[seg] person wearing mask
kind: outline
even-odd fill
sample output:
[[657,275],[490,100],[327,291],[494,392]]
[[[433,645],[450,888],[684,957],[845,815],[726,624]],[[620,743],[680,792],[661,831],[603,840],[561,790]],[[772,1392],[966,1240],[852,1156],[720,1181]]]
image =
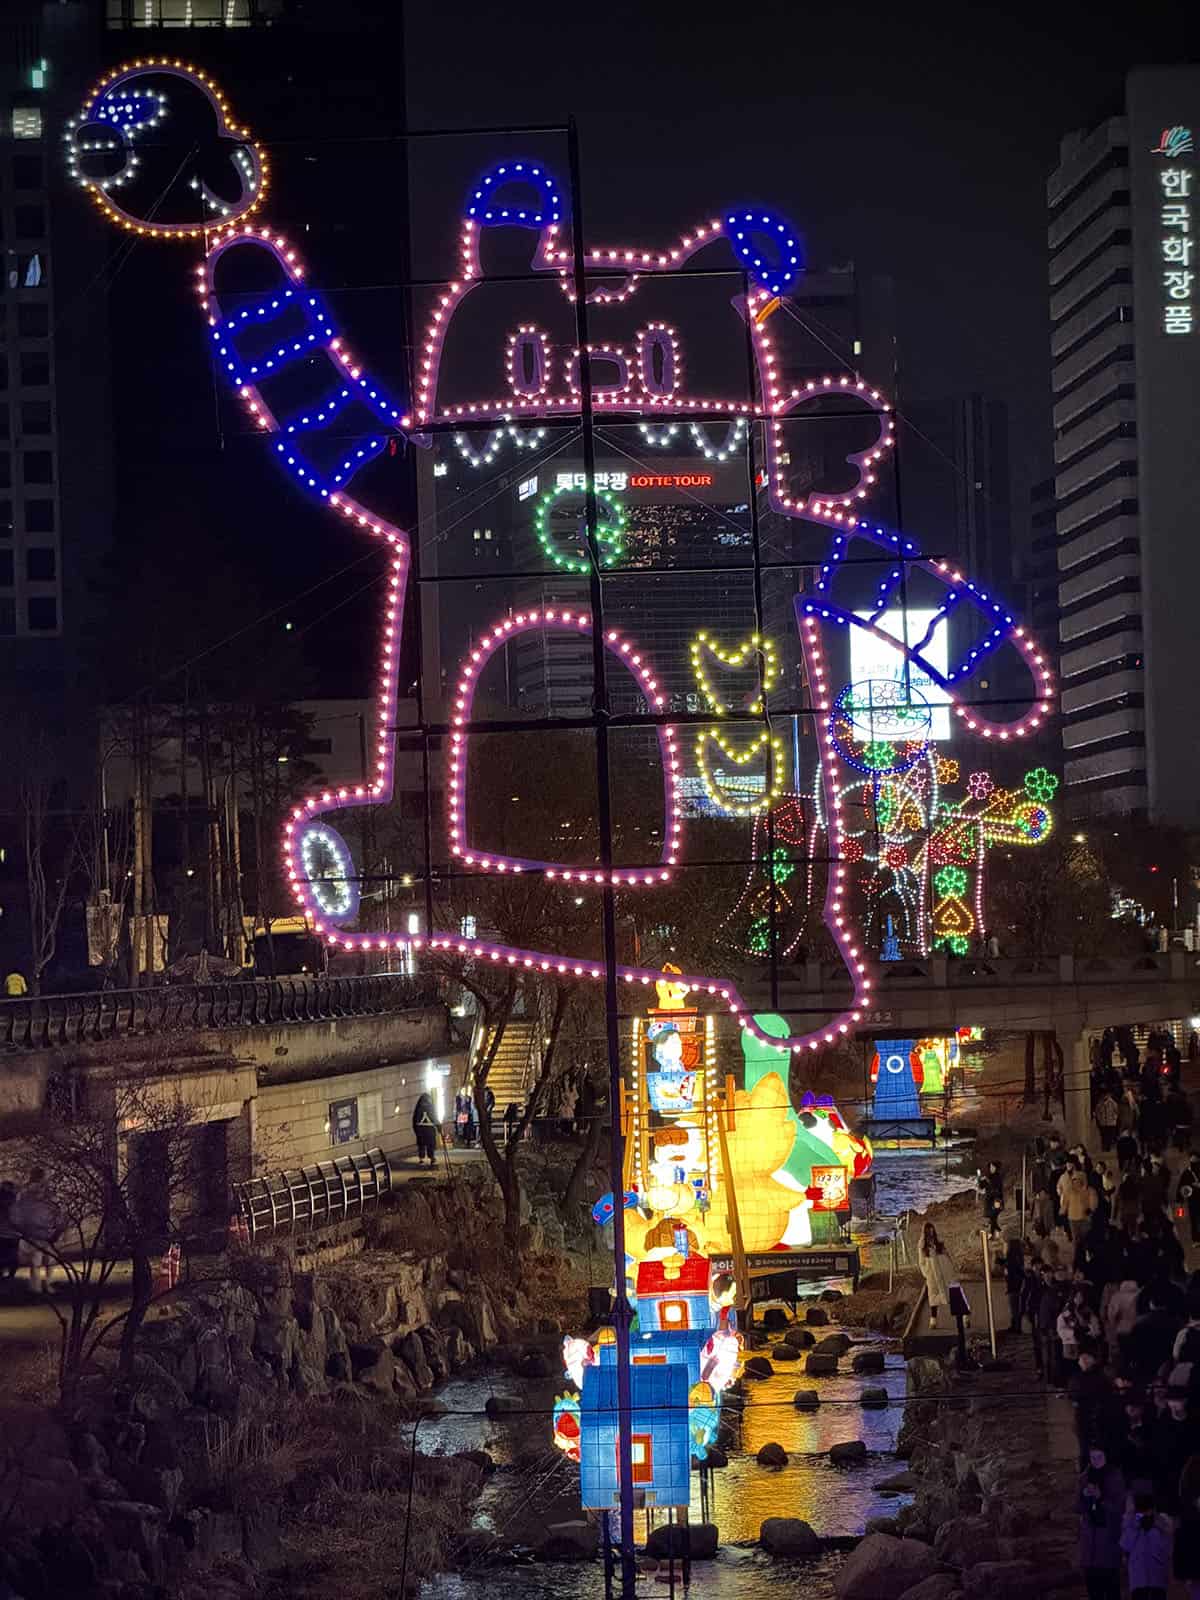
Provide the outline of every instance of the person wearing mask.
[[1133,1509],[1126,1512],[1123,1522],[1121,1547],[1128,1561],[1128,1580],[1131,1600],[1166,1600],[1171,1571],[1173,1534],[1169,1518],[1158,1513],[1154,1495],[1143,1493],[1135,1496]]
[[1079,1564],[1084,1574],[1088,1600],[1121,1600],[1121,1533],[1126,1494],[1125,1481],[1118,1467],[1110,1461],[1103,1447],[1090,1448],[1080,1479],[1079,1505],[1080,1521]]
[[932,1223],[925,1223],[918,1253],[918,1263],[928,1297],[930,1327],[936,1326],[939,1311],[948,1307],[950,1286],[953,1279],[953,1267],[945,1248]]
[[1062,1349],[1062,1365],[1068,1383],[1078,1370],[1080,1352],[1086,1344],[1099,1338],[1101,1332],[1098,1318],[1087,1303],[1086,1291],[1079,1286],[1070,1291],[1068,1299],[1058,1317],[1056,1330]]
[[1200,1152],[1193,1151],[1187,1164],[1180,1172],[1176,1190],[1176,1203],[1188,1216],[1192,1245],[1200,1245]]
[[1092,1114],[1100,1136],[1102,1150],[1106,1153],[1112,1150],[1117,1136],[1117,1126],[1119,1111],[1118,1102],[1107,1089],[1103,1089],[1097,1100]]
[[1078,1349],[1078,1371],[1069,1379],[1067,1393],[1074,1410],[1080,1469],[1084,1470],[1090,1448],[1108,1449],[1111,1437],[1117,1432],[1115,1421],[1115,1391],[1101,1364],[1099,1346],[1090,1339],[1081,1339]]
[[418,1098],[412,1114],[412,1126],[417,1147],[418,1165],[427,1163],[431,1168],[435,1165],[436,1142],[438,1127],[436,1108],[433,1100],[428,1091],[424,1091]]

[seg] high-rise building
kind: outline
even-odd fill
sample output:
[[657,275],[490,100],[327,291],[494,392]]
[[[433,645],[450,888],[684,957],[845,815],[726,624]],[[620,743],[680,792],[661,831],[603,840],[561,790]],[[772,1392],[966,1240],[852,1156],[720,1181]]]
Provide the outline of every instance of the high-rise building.
[[1200,67],[1136,69],[1126,81],[1125,113],[1063,139],[1060,163],[1048,182],[1053,381],[1065,797],[1074,815],[1145,812],[1166,820],[1193,821],[1200,810],[1200,743],[1190,669],[1195,637],[1193,605],[1200,582],[1200,543],[1195,536],[1195,509],[1200,500],[1200,454],[1194,444],[1200,392],[1200,299],[1196,140],[1200,119]]
[[957,402],[954,414],[956,485],[956,555],[978,581],[1002,595],[1012,591],[1011,495],[1008,412],[1004,403],[973,393]]
[[50,878],[57,878],[66,813],[83,802],[92,774],[94,695],[85,649],[94,620],[91,593],[112,532],[112,487],[108,347],[103,273],[107,244],[68,185],[60,153],[61,130],[95,67],[95,14],[86,0],[44,5],[40,0],[9,0],[0,19],[0,605],[0,716],[9,757],[0,773],[0,957],[33,976],[24,834],[31,807],[41,813],[39,857]]

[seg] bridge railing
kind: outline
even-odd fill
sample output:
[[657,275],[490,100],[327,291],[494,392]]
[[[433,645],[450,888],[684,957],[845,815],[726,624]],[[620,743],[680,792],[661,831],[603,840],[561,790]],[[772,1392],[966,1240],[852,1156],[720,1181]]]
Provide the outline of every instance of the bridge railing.
[[182,984],[0,1000],[0,1049],[44,1049],[134,1036],[379,1015],[431,1004],[437,1000],[436,978],[390,974],[340,977],[303,976],[201,984]]
[[357,1216],[392,1190],[393,1178],[389,1161],[381,1149],[372,1149],[360,1155],[345,1156],[310,1166],[286,1170],[243,1182],[233,1188],[239,1214],[245,1221],[251,1242],[260,1233],[288,1230],[292,1232]]

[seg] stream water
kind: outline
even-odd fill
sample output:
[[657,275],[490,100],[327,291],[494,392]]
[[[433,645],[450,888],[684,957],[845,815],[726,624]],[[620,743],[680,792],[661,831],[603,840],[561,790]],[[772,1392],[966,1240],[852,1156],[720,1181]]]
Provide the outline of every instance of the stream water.
[[[803,1362],[776,1363],[775,1376],[747,1384],[740,1440],[729,1452],[729,1466],[711,1473],[708,1517],[719,1526],[722,1546],[718,1560],[695,1566],[693,1583],[718,1600],[752,1600],[778,1587],[794,1592],[797,1572],[753,1549],[762,1521],[769,1516],[802,1517],[823,1537],[860,1535],[868,1518],[895,1513],[906,1497],[881,1492],[874,1486],[898,1470],[893,1451],[902,1416],[906,1372],[901,1355],[888,1353],[883,1375],[862,1377],[848,1371],[818,1379],[803,1373]],[[446,1412],[421,1424],[418,1446],[427,1453],[485,1448],[498,1464],[474,1510],[474,1526],[496,1531],[508,1540],[533,1542],[548,1525],[579,1518],[578,1469],[549,1446],[553,1398],[565,1385],[561,1377],[534,1384],[506,1372],[482,1371],[448,1380],[436,1396]],[[425,1586],[425,1600],[486,1600],[498,1585],[517,1600],[602,1600],[603,1574],[599,1562],[487,1566],[439,1575]],[[968,1153],[884,1152],[877,1155],[877,1208],[881,1218],[918,1210],[969,1185],[973,1164]],[[834,1553],[802,1567],[806,1600],[827,1600],[841,1556]],[[826,1455],[831,1445],[856,1438],[867,1444],[867,1458],[853,1467],[835,1468]],[[817,1334],[845,1330],[862,1349],[883,1343],[878,1335],[850,1327],[838,1329],[836,1302],[825,1305],[832,1322]],[[766,1442],[780,1443],[789,1455],[788,1466],[776,1470],[758,1466],[755,1453]],[[887,1389],[889,1408],[864,1411],[858,1397],[866,1384]],[[521,1412],[488,1418],[484,1406],[493,1394],[518,1402]],[[792,1398],[800,1387],[818,1390],[822,1403],[816,1411],[797,1411]],[[690,1519],[702,1519],[700,1474],[694,1472]],[[855,1230],[864,1241],[877,1236],[882,1224],[874,1221]],[[640,1588],[668,1596],[666,1584],[642,1578]],[[825,1285],[813,1284],[809,1292],[815,1300]]]

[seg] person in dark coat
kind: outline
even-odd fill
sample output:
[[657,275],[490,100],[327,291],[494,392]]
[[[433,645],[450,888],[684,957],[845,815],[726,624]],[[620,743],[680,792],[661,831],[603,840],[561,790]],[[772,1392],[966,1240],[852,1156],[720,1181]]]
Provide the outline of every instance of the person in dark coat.
[[1020,1334],[1022,1323],[1022,1299],[1026,1271],[1023,1245],[1015,1234],[1008,1237],[1003,1266],[1010,1313],[1010,1331]]
[[1180,1171],[1176,1192],[1176,1204],[1187,1211],[1190,1225],[1191,1241],[1193,1245],[1200,1245],[1200,1152],[1193,1151],[1189,1163]]
[[1120,1539],[1126,1491],[1124,1478],[1117,1466],[1109,1461],[1104,1449],[1096,1448],[1090,1451],[1080,1479],[1079,1508],[1080,1518],[1079,1541],[1079,1564],[1084,1573],[1088,1600],[1121,1600],[1121,1554]]
[[1115,1391],[1100,1362],[1100,1351],[1094,1343],[1080,1341],[1078,1358],[1078,1370],[1068,1381],[1068,1396],[1074,1409],[1081,1471],[1087,1464],[1090,1449],[1106,1452],[1118,1431],[1116,1418]]
[[435,1165],[436,1144],[438,1123],[435,1104],[429,1092],[422,1092],[417,1101],[412,1114],[412,1126],[416,1140],[419,1165],[427,1162],[431,1168]]

